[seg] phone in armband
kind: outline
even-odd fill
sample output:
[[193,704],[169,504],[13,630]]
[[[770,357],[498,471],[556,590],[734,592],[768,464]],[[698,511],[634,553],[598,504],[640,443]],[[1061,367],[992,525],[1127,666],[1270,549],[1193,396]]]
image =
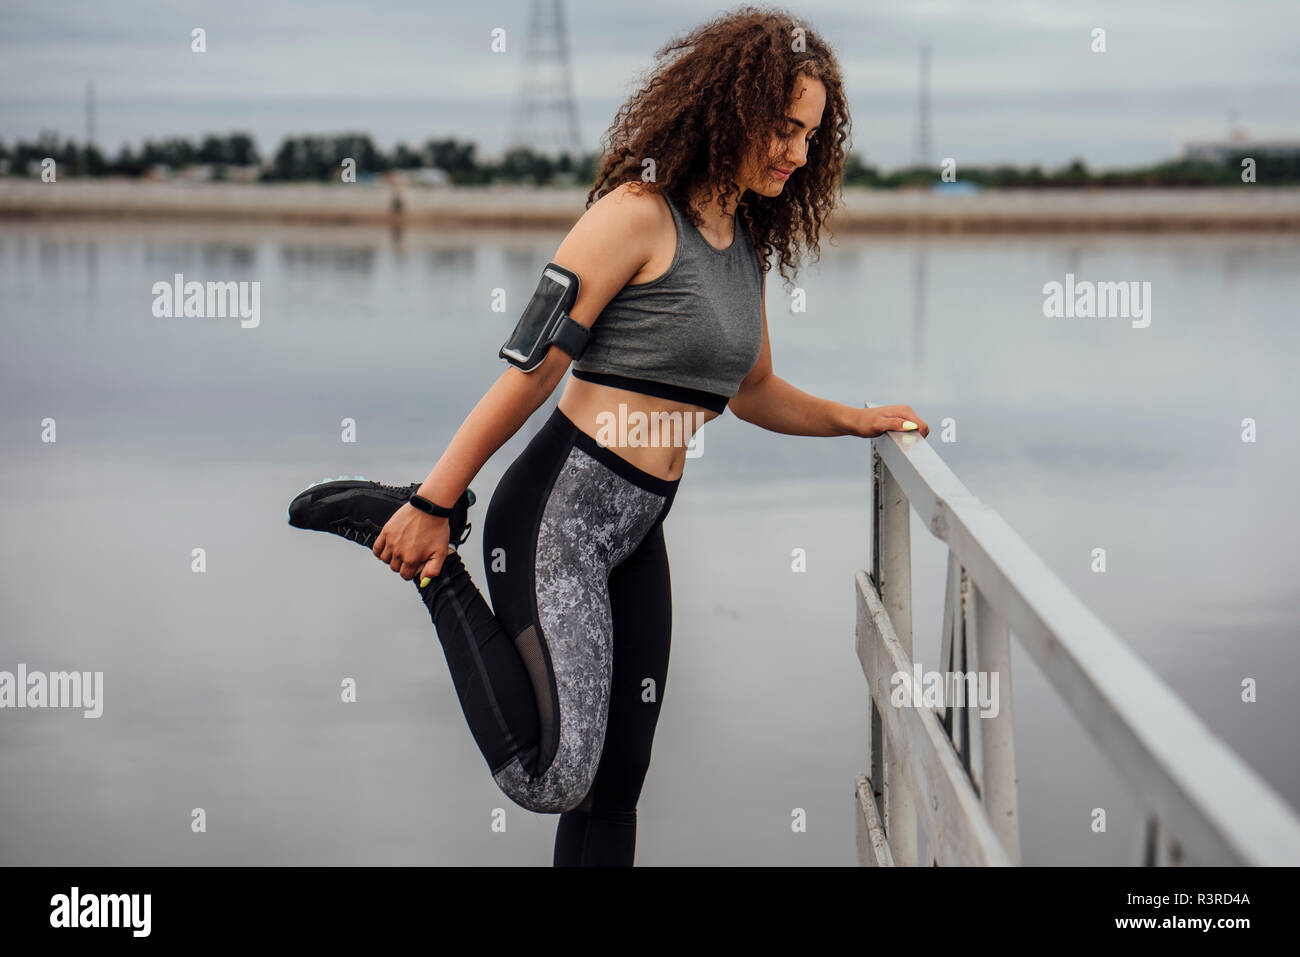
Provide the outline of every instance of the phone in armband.
[[581,284],[577,274],[551,261],[543,270],[539,283],[514,331],[500,349],[499,356],[525,372],[532,372],[544,359],[552,343],[576,359],[581,354],[590,338],[590,331],[568,315],[568,310],[576,300]]

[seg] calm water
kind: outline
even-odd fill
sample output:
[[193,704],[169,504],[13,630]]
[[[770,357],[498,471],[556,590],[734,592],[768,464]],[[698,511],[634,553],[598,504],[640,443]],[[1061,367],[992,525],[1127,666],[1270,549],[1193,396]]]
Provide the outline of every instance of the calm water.
[[[283,510],[296,492],[329,476],[358,475],[393,483],[423,480],[460,422],[504,367],[496,356],[560,233],[387,234],[378,231],[157,225],[0,224],[3,575],[0,579],[0,669],[103,671],[104,716],[49,710],[0,711],[0,864],[550,863],[555,817],[525,813],[498,793],[466,728],[431,624],[412,588],[354,544],[289,528]],[[909,402],[929,421],[942,458],[1292,806],[1300,805],[1297,510],[1291,495],[1300,455],[1296,439],[1300,239],[1274,236],[925,239],[844,237],[800,276],[808,311],[793,314],[779,281],[768,278],[768,315],[776,372],[807,391],[851,404]],[[853,649],[853,571],[866,565],[869,442],[772,435],[726,415],[708,427],[665,525],[673,577],[673,661],[640,814],[638,864],[852,864],[854,773],[865,768],[866,688]],[[1013,679],[1025,863],[1130,863],[1136,860],[1137,805],[1016,645]],[[1080,279],[1151,281],[1152,325],[1143,330],[1121,320],[1044,319],[1042,285],[1070,272]],[[261,282],[260,324],[152,316],[153,282],[186,279]],[[945,551],[914,523],[917,652],[936,668]],[[479,473],[477,522],[498,477],[552,408],[554,398]],[[477,533],[464,553],[475,581],[484,582]],[[1109,832],[1090,833],[1093,807],[1108,809]],[[1258,679],[1259,702],[1240,702],[1242,678]],[[507,314],[489,311],[492,288],[508,290]],[[1092,548],[1107,549],[1107,573],[1089,571]],[[791,809],[806,809],[808,833],[791,833]],[[1256,444],[1239,439],[1244,417],[1259,423]],[[806,549],[807,573],[791,572],[791,549]],[[343,679],[356,679],[358,702],[340,703]],[[358,442],[340,442],[342,419],[356,420]],[[191,572],[192,548],[206,549],[207,573]],[[937,442],[943,419],[954,419],[957,442]],[[191,833],[191,809],[206,811],[207,833]],[[489,828],[496,807],[506,807],[507,833]],[[40,441],[45,418],[57,421],[57,443]]]

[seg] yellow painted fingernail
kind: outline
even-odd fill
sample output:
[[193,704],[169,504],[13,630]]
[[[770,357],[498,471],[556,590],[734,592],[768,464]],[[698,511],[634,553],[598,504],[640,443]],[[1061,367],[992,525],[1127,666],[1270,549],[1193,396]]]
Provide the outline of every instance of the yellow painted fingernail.
[[429,577],[423,577],[420,583],[420,588],[423,588],[427,586],[432,579]]
[[902,428],[903,431],[909,431],[918,429],[919,427],[916,423],[909,421],[904,421]]

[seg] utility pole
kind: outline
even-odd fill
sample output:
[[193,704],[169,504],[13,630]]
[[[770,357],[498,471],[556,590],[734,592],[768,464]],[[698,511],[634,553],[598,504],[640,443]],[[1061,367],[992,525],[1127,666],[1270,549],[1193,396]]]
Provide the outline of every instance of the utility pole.
[[510,146],[527,146],[540,153],[570,152],[576,155],[581,153],[581,139],[579,134],[562,0],[532,0],[527,42]]
[[919,94],[917,118],[917,165],[926,168],[931,167],[930,92],[930,49],[928,43],[921,45],[919,75]]
[[94,86],[93,81],[87,81],[85,110],[86,114],[86,124],[85,145],[88,149],[94,145],[96,133],[95,126],[95,109]]

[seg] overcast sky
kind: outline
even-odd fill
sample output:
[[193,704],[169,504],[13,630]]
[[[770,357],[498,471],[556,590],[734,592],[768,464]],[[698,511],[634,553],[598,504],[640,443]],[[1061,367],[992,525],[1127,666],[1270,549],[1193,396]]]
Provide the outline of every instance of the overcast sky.
[[[474,140],[483,156],[497,154],[508,141],[527,40],[530,0],[343,2],[336,0],[236,0],[232,2],[63,0],[52,4],[0,0],[0,139],[32,138],[43,129],[84,137],[86,81],[96,83],[98,144],[110,150],[151,137],[248,130],[269,154],[285,134],[358,130],[371,133],[382,146],[446,136]],[[1059,164],[1079,155],[1098,168],[1143,164],[1171,156],[1185,139],[1224,138],[1232,111],[1253,138],[1300,138],[1300,0],[801,0],[783,6],[807,19],[833,45],[843,69],[854,126],[853,150],[885,168],[910,162],[916,154],[918,49],[926,41],[932,48],[932,153],[970,163]],[[582,146],[592,151],[622,101],[667,38],[736,5],[680,0],[566,0],[565,9]],[[190,52],[191,29],[206,29],[207,53]],[[1091,53],[1091,30],[1106,29],[1107,53]],[[507,52],[490,52],[491,30],[505,28]]]

